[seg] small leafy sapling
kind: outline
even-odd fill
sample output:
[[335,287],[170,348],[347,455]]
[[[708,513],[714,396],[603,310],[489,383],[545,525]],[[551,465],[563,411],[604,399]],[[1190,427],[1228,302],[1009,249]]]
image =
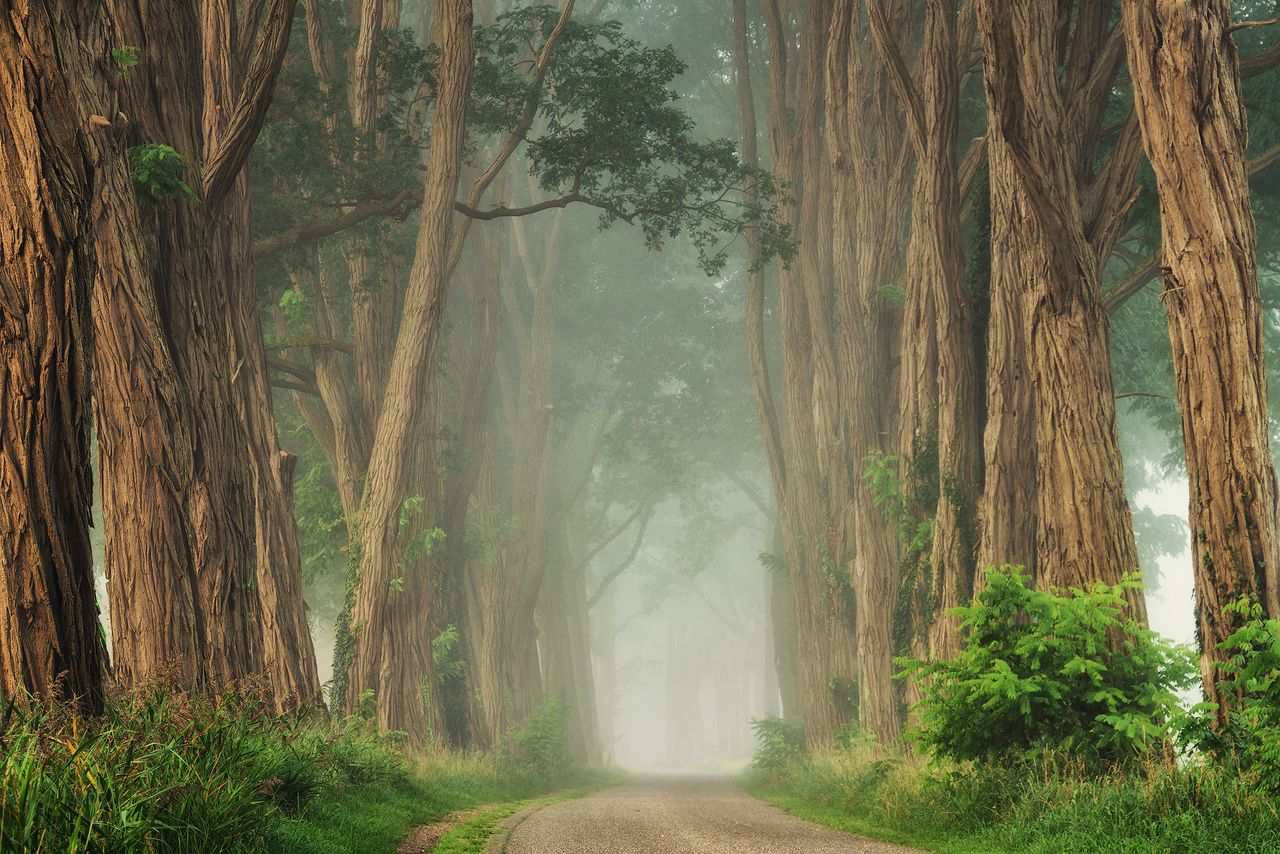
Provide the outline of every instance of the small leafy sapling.
[[194,201],[199,201],[199,197],[184,179],[190,168],[185,158],[173,147],[163,144],[143,144],[129,149],[128,153],[132,169],[131,177],[139,199],[155,205],[178,196],[185,196]]
[[139,47],[126,45],[111,49],[111,56],[116,65],[117,72],[124,77],[130,76],[139,64]]

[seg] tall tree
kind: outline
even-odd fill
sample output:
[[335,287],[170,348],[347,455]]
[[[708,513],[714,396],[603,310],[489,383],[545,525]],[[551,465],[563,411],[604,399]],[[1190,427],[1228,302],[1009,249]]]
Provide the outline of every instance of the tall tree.
[[357,592],[350,621],[354,642],[345,704],[354,710],[367,690],[377,699],[379,724],[421,736],[444,728],[439,709],[424,708],[420,685],[435,683],[429,641],[424,645],[410,624],[425,617],[419,581],[410,596],[393,596],[392,582],[407,545],[400,533],[401,508],[409,496],[413,436],[422,423],[422,403],[418,392],[436,354],[449,274],[452,217],[460,173],[474,56],[471,0],[443,0],[434,11],[439,52],[438,81],[415,256],[386,384],[386,392],[373,441],[360,517],[361,537]]
[[[791,190],[794,200],[783,212],[799,244],[799,258],[778,274],[780,331],[783,355],[785,489],[780,505],[795,632],[795,654],[799,709],[810,745],[826,745],[856,711],[848,699],[859,678],[848,568],[842,545],[827,542],[835,510],[822,478],[822,465],[831,463],[831,448],[837,439],[835,369],[832,338],[829,261],[830,207],[825,193],[829,186],[823,144],[824,72],[831,4],[826,0],[808,3],[800,14],[798,44],[789,8],[774,0],[766,0],[764,8],[769,40],[770,97],[769,136],[774,172]],[[796,70],[789,70],[793,55],[799,57]]]
[[[985,545],[984,554],[997,562],[1028,561],[1028,535],[1034,529],[1034,568],[1040,584],[1067,587],[1100,580],[1114,583],[1139,567],[1119,453],[1106,319],[1101,302],[1099,258],[1107,257],[1133,192],[1135,121],[1127,122],[1110,161],[1095,174],[1093,161],[1111,82],[1123,58],[1122,43],[1110,27],[1111,3],[1101,0],[1074,5],[1046,0],[985,0],[977,7],[986,63],[990,171],[994,187],[992,195],[992,314],[989,392],[997,398],[989,407],[986,510],[994,515],[984,534],[1009,538]],[[1009,454],[1030,454],[1025,448],[1007,446],[1018,439],[1006,417],[1034,437],[1034,466]],[[1007,504],[1019,498],[1009,485],[1018,484],[1035,498],[1024,506]],[[1130,597],[1138,619],[1145,619],[1144,597],[1136,590]],[[1008,527],[993,522],[1007,513],[1018,514]]]
[[216,215],[243,166],[265,114],[292,22],[293,0],[276,0],[265,14],[266,27],[233,105],[216,105],[231,112],[224,131],[206,147],[205,98],[221,70],[210,53],[229,49],[217,37],[207,46],[196,9],[111,2],[116,39],[137,53],[122,85],[139,198],[101,221],[104,252],[95,299],[95,400],[103,467],[106,555],[118,672],[131,685],[158,679],[222,690],[262,670],[262,638],[256,586],[255,505],[245,426],[236,403],[227,324],[230,305]]
[[[957,620],[948,611],[968,601],[973,587],[976,541],[976,499],[981,490],[982,459],[977,345],[973,308],[965,279],[960,229],[960,200],[966,189],[956,153],[959,117],[961,44],[973,37],[972,14],[962,40],[955,2],[932,0],[925,4],[922,40],[913,77],[896,38],[892,36],[883,2],[871,2],[868,13],[870,30],[904,110],[908,137],[916,153],[917,166],[912,193],[910,235],[907,251],[904,314],[901,338],[899,469],[909,488],[928,494],[928,504],[935,506],[932,542],[917,544],[924,567],[913,604],[925,604],[914,616],[913,639],[919,652],[945,656],[958,650]],[[971,178],[973,157],[966,157],[967,175]]]
[[72,701],[91,713],[101,708],[107,657],[97,620],[89,539],[92,477],[89,448],[89,305],[95,259],[92,196],[98,170],[125,171],[112,149],[104,87],[108,38],[100,3],[68,4],[38,0],[7,0],[0,5],[0,444],[0,665],[0,696],[19,700]]
[[1266,371],[1256,255],[1257,237],[1251,206],[1245,155],[1247,129],[1228,0],[1199,0],[1181,5],[1132,0],[1123,4],[1130,72],[1146,150],[1155,173],[1160,203],[1163,289],[1190,487],[1190,524],[1202,676],[1207,697],[1218,704],[1218,721],[1224,721],[1229,700],[1217,686],[1224,674],[1216,667],[1227,655],[1219,646],[1244,619],[1223,609],[1243,596],[1261,602],[1271,616],[1280,612],[1277,568],[1280,563],[1276,478],[1269,442]]

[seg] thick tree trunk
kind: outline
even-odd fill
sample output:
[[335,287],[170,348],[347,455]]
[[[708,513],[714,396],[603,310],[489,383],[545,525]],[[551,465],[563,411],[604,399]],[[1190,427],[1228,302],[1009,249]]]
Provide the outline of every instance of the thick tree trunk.
[[[438,702],[424,703],[419,689],[422,679],[434,684],[429,638],[422,642],[420,628],[431,617],[413,609],[410,597],[393,597],[392,585],[407,545],[401,536],[399,519],[411,485],[409,465],[417,432],[423,421],[420,394],[424,373],[433,367],[440,336],[441,317],[447,300],[449,236],[462,158],[466,111],[473,63],[472,16],[470,0],[443,0],[435,11],[440,53],[436,103],[424,183],[424,195],[417,247],[370,459],[360,521],[362,538],[357,592],[352,613],[353,650],[346,699],[347,710],[355,710],[364,692],[371,691],[378,702],[378,722],[383,728],[403,730],[421,738],[444,727]],[[428,518],[434,517],[437,508],[427,508]]]
[[[109,315],[95,322],[107,344],[96,360],[102,376],[97,394],[104,460],[109,457],[119,483],[148,483],[173,492],[185,512],[185,530],[131,530],[138,517],[120,518],[130,499],[104,495],[108,555],[113,615],[138,607],[130,596],[147,587],[161,590],[173,583],[167,576],[187,572],[181,551],[189,546],[196,580],[195,600],[203,623],[195,639],[177,640],[171,650],[128,638],[120,653],[127,658],[123,673],[132,678],[162,673],[196,646],[202,649],[206,678],[219,691],[261,671],[262,654],[255,585],[254,503],[246,458],[246,439],[230,383],[226,326],[228,303],[214,241],[210,206],[175,197],[142,203],[137,224],[156,235],[145,253],[124,249],[103,268],[104,288],[128,302],[104,307],[104,311],[141,315],[147,327],[157,312],[161,338],[148,328],[142,357],[126,348],[131,329],[112,329]],[[119,43],[137,46],[141,59],[137,74],[129,80],[134,143],[168,143],[191,163],[202,157],[202,82],[200,28],[194,10],[163,7],[138,8],[121,0],[112,4]],[[189,432],[190,449],[172,457],[157,453],[134,431],[137,418],[153,418],[151,430]],[[179,407],[177,412],[149,407],[139,414],[113,395],[136,393],[134,377],[145,377],[140,384],[158,386],[162,391],[142,394]],[[131,616],[186,631],[186,617],[165,614],[170,607],[184,609],[188,600],[182,590],[176,597],[155,599],[156,613]],[[120,279],[141,274],[148,277],[152,294],[141,293],[148,285]],[[171,357],[178,393],[167,392]],[[122,558],[130,553],[141,561],[126,567]],[[158,508],[169,525],[171,506]],[[138,540],[131,545],[111,542],[121,537]],[[149,505],[140,514],[157,512]]]
[[901,734],[893,675],[893,623],[899,579],[899,558],[895,530],[879,508],[879,499],[862,476],[868,455],[894,450],[883,440],[897,431],[893,354],[897,344],[897,316],[883,296],[883,286],[900,276],[904,231],[900,212],[906,208],[905,190],[911,161],[910,146],[904,144],[902,115],[893,103],[891,81],[864,37],[857,2],[842,0],[836,4],[827,56],[826,137],[834,218],[832,232],[835,305],[840,333],[840,392],[843,415],[842,463],[828,474],[835,500],[845,501],[839,550],[831,549],[839,567],[852,563],[853,592],[856,605],[859,673],[859,716],[863,728],[888,744]]
[[1229,700],[1217,686],[1223,674],[1217,667],[1227,655],[1219,646],[1244,620],[1226,612],[1223,607],[1247,596],[1262,603],[1272,618],[1280,614],[1276,574],[1279,561],[1276,477],[1269,444],[1266,369],[1256,257],[1256,235],[1245,166],[1246,122],[1228,0],[1197,0],[1183,5],[1136,0],[1124,3],[1124,18],[1137,112],[1159,192],[1162,230],[1163,299],[1167,314],[1190,486],[1190,521],[1202,674],[1207,699],[1219,704],[1218,721],[1224,721]]
[[[251,213],[247,174],[242,169],[214,213],[213,234],[227,298],[228,365],[239,416],[245,428],[247,462],[250,470],[254,504],[257,603],[263,641],[263,659],[272,701],[279,711],[321,703],[320,686],[302,592],[302,567],[292,495],[292,458],[279,447],[253,271]],[[203,5],[201,23],[205,89],[202,129],[207,160],[224,144],[244,79],[245,43],[254,33],[238,33],[235,4],[222,0]]]
[[[988,115],[993,154],[1009,157],[1015,203],[1023,207],[1024,218],[1003,234],[993,231],[992,243],[999,254],[1018,254],[1028,275],[1021,286],[1022,328],[1028,355],[1028,378],[1032,384],[1036,459],[1036,562],[1038,581],[1045,586],[1076,587],[1095,581],[1115,583],[1139,567],[1119,455],[1105,316],[1101,307],[1097,253],[1086,236],[1076,152],[1065,143],[1078,131],[1058,89],[1061,44],[1045,21],[1057,19],[1058,6],[1039,0],[984,0],[978,8],[986,58]],[[1145,622],[1145,602],[1140,590],[1129,596],[1136,618]],[[992,179],[1001,173],[992,157]],[[1018,283],[1001,279],[1005,288]]]
[[[499,371],[505,404],[498,425],[507,442],[491,456],[508,464],[495,493],[507,499],[496,506],[491,502],[482,512],[504,514],[515,527],[488,559],[471,563],[469,583],[472,590],[472,642],[481,655],[476,663],[478,688],[482,703],[486,742],[494,743],[530,713],[542,697],[542,681],[522,662],[535,637],[532,618],[551,559],[552,515],[556,498],[552,474],[555,413],[552,382],[554,340],[553,281],[557,269],[562,213],[558,213],[541,242],[541,251],[535,254],[532,236],[521,221],[513,222],[516,249],[521,263],[519,274],[509,277],[503,295],[506,310],[503,328],[511,332],[508,359]],[[522,302],[516,282],[523,282],[530,298],[527,309]]]
[[101,709],[107,658],[97,619],[89,538],[92,479],[88,434],[90,294],[95,252],[90,205],[95,170],[124,171],[114,152],[90,139],[90,113],[109,110],[106,103],[82,103],[100,90],[92,49],[106,50],[101,8],[95,2],[74,6],[37,0],[0,1],[0,435],[4,449],[0,466],[0,698],[70,701],[91,714]]
[[989,314],[987,336],[987,418],[984,433],[984,488],[980,508],[980,527],[977,586],[981,586],[983,571],[1004,565],[1019,565],[1036,578],[1036,448],[1034,440],[1034,390],[1027,362],[1027,345],[1023,324],[1023,284],[1030,276],[1028,268],[1035,256],[1025,255],[1019,249],[1001,250],[997,242],[1014,238],[1034,244],[1042,238],[1016,186],[1016,174],[1003,136],[992,134],[988,141],[991,253]]
[[925,39],[921,56],[924,127],[913,204],[912,246],[917,246],[918,256],[909,255],[908,277],[911,281],[911,260],[916,260],[916,275],[934,289],[937,351],[937,473],[939,492],[931,559],[935,608],[930,624],[930,653],[937,658],[948,658],[960,650],[958,622],[948,611],[969,602],[973,591],[977,541],[976,502],[982,486],[982,458],[977,349],[973,307],[966,287],[959,223],[960,192],[954,141],[958,133],[959,85],[956,10],[954,0],[929,0],[926,6]]

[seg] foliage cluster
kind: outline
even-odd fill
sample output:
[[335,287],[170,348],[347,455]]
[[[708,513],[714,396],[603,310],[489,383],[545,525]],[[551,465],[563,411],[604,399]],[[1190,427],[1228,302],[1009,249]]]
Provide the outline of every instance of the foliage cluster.
[[132,170],[131,177],[136,193],[140,199],[151,204],[158,204],[168,199],[185,196],[198,202],[198,197],[183,177],[191,170],[184,156],[168,144],[143,144],[129,149],[128,154]]
[[752,767],[764,771],[775,771],[786,768],[806,760],[809,756],[806,745],[803,724],[797,719],[787,719],[774,716],[759,718],[751,718],[751,725],[758,745],[752,760]]
[[507,735],[503,749],[504,761],[510,770],[520,775],[530,775],[536,779],[555,779],[563,777],[573,765],[568,740],[568,710],[565,703],[559,696],[553,694],[545,697],[535,710],[515,729]]
[[971,607],[959,609],[966,643],[954,659],[932,662],[901,660],[905,675],[915,679],[923,692],[915,738],[935,755],[961,761],[978,760],[1008,765],[1043,752],[1068,752],[1095,768],[1134,758],[1168,741],[1171,723],[1179,711],[1177,691],[1194,685],[1196,669],[1189,651],[1163,640],[1125,615],[1125,591],[1140,584],[1135,578],[1116,586],[1097,584],[1063,593],[1035,590],[1017,567],[988,571],[987,584]]
[[1228,612],[1244,621],[1222,646],[1232,655],[1222,668],[1220,687],[1224,695],[1231,698],[1225,724],[1217,729],[1212,728],[1213,709],[1204,708],[1190,716],[1180,732],[1183,748],[1203,751],[1222,764],[1235,767],[1244,778],[1271,794],[1280,793],[1280,620],[1264,618],[1262,606],[1245,599],[1227,607]]

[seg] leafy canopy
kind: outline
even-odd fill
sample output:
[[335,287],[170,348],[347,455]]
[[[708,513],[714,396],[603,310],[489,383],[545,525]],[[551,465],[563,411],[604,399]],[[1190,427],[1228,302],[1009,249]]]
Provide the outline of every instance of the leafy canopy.
[[[743,165],[738,157],[736,143],[729,139],[698,140],[693,119],[679,104],[680,96],[672,84],[687,68],[671,47],[650,48],[624,35],[618,22],[591,23],[571,22],[556,47],[541,92],[529,92],[522,70],[531,31],[549,35],[560,14],[551,6],[537,6],[505,14],[477,33],[478,57],[473,117],[492,130],[512,131],[518,127],[519,105],[531,96],[537,105],[537,120],[526,140],[530,168],[545,192],[583,197],[579,200],[601,209],[602,229],[620,220],[639,226],[650,249],[661,249],[665,241],[685,234],[696,248],[701,265],[708,274],[718,273],[727,262],[727,246],[753,223],[761,227],[761,263],[775,257],[789,258],[793,251],[788,230],[778,220],[779,192],[768,172]],[[751,202],[747,190],[754,190],[758,201]]]

